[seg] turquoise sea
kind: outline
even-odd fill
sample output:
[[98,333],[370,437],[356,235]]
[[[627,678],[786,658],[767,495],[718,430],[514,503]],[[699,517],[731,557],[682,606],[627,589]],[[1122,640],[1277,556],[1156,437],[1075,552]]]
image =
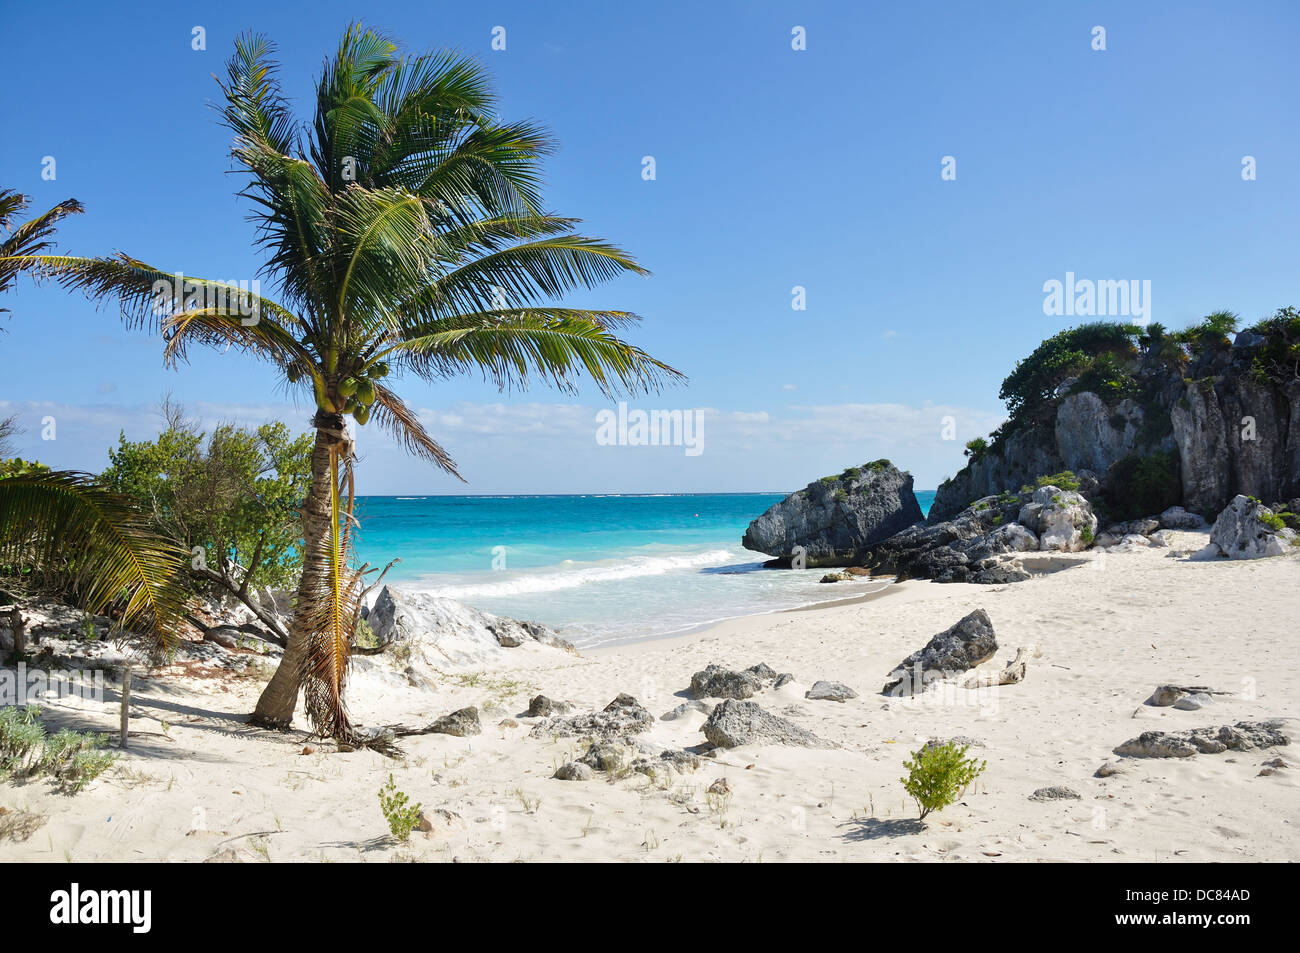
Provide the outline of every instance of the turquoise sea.
[[[800,606],[854,594],[859,584],[819,585],[823,570],[788,572],[761,571],[761,557],[739,546],[746,525],[786,494],[774,493],[737,494],[360,497],[356,507],[361,526],[355,541],[360,560],[381,566],[400,556],[385,580],[401,588],[446,596],[493,613],[543,622],[582,648],[684,632],[727,618]],[[922,510],[928,511],[934,492],[917,493]]]

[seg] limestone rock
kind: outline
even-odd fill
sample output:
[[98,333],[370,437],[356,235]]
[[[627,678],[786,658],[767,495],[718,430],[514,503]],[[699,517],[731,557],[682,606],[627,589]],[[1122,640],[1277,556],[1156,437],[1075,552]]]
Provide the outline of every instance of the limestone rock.
[[547,627],[531,622],[522,622],[485,613],[449,599],[418,593],[408,593],[386,586],[381,591],[367,617],[374,636],[384,646],[402,645],[410,654],[413,663],[434,670],[498,663],[509,658],[509,650],[529,643],[546,646],[574,654],[576,650]]
[[1189,757],[1199,753],[1220,753],[1227,750],[1246,751],[1289,744],[1289,740],[1281,729],[1281,721],[1240,722],[1235,725],[1216,728],[1200,728],[1177,732],[1147,731],[1113,749],[1117,755],[1132,757]]
[[754,702],[728,699],[719,704],[702,727],[706,739],[716,748],[732,748],[748,744],[770,744],[819,748],[835,747],[811,732],[785,719],[767,712]]
[[858,693],[846,685],[838,682],[819,680],[805,693],[805,697],[812,700],[829,700],[843,703],[849,699],[858,697]]
[[1244,495],[1238,495],[1224,509],[1217,518],[1211,531],[1211,542],[1223,555],[1233,559],[1250,559],[1277,556],[1300,552],[1295,546],[1299,535],[1284,524],[1271,510],[1258,501]]
[[744,548],[781,558],[790,558],[796,546],[803,547],[808,567],[843,565],[853,562],[859,552],[924,519],[913,491],[913,477],[883,460],[857,468],[852,468],[835,477],[815,482],[785,498],[750,523],[741,541]]
[[971,669],[992,657],[999,648],[991,621],[984,609],[977,609],[944,631],[933,637],[924,648],[913,653],[895,668],[881,692],[886,695],[905,696],[921,692],[931,683]]

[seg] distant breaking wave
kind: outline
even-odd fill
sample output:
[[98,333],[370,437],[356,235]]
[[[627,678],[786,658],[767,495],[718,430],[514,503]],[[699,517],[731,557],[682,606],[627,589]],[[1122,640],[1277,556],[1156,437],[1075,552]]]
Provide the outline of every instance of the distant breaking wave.
[[736,558],[736,553],[722,548],[706,552],[687,555],[652,557],[636,557],[610,565],[590,565],[580,568],[513,573],[506,579],[432,588],[419,588],[415,590],[437,596],[461,600],[477,597],[500,597],[574,589],[585,585],[657,575],[676,570],[709,566]]

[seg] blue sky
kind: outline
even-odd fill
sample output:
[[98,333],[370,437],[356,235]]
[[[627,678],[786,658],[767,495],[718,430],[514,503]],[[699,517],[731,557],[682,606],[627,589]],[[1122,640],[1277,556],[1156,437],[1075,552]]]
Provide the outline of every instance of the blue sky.
[[[225,278],[253,277],[260,266],[226,155],[227,137],[207,107],[236,33],[256,28],[278,43],[286,89],[305,113],[319,64],[357,14],[413,51],[452,46],[479,57],[496,77],[505,117],[541,119],[561,144],[548,166],[548,203],[636,254],[655,276],[623,279],[570,301],[633,310],[646,317],[633,340],[689,375],[690,383],[632,406],[702,411],[704,453],[687,456],[681,447],[598,446],[594,414],[608,405],[592,387],[575,397],[543,390],[503,395],[478,379],[403,384],[405,394],[460,462],[471,492],[649,492],[789,489],[851,464],[888,455],[930,489],[962,464],[961,445],[1000,422],[999,382],[1041,339],[1080,319],[1044,316],[1042,283],[1056,277],[1150,280],[1152,319],[1177,328],[1221,307],[1252,321],[1298,299],[1300,144],[1297,104],[1300,9],[1295,4],[1097,3],[912,4],[802,3],[315,3],[303,9],[233,0],[217,4],[138,3],[129,17],[97,4],[13,5],[0,44],[8,75],[28,77],[23,94],[4,96],[0,184],[30,193],[37,209],[74,195],[88,210],[60,230],[62,248],[85,255],[124,250],[157,266]],[[58,466],[100,470],[120,428],[137,440],[157,433],[156,404],[167,391],[204,419],[307,421],[309,409],[291,405],[269,368],[238,354],[202,353],[180,372],[162,369],[160,339],[122,329],[114,308],[27,283],[5,301],[0,414],[18,413],[28,429],[19,451]],[[358,488],[369,493],[462,492],[465,488],[401,453],[365,428]],[[1242,181],[1242,157],[1255,156],[1257,180]],[[493,27],[506,27],[506,51],[491,50]],[[193,26],[205,27],[207,50],[191,50]],[[56,440],[41,440],[42,417],[56,418]],[[806,288],[807,310],[791,309],[793,287]],[[956,179],[940,179],[942,157],[955,157]],[[42,157],[56,158],[56,180],[42,180]],[[806,50],[791,49],[793,27],[806,28]],[[954,417],[957,440],[943,440],[942,417]],[[656,180],[641,178],[645,155],[655,157]],[[1092,49],[1096,25],[1105,27],[1106,50]]]

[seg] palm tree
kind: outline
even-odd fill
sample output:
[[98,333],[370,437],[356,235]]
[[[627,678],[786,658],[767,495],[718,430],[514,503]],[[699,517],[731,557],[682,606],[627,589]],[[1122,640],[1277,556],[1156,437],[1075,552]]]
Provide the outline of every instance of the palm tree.
[[[177,581],[188,553],[152,532],[147,519],[130,501],[95,484],[87,474],[33,467],[14,475],[0,474],[0,565],[21,574],[32,572],[56,576],[81,607],[92,613],[117,611],[116,626],[121,632],[137,629],[156,651],[173,647],[186,596]],[[44,252],[60,218],[84,211],[75,199],[66,200],[49,211],[15,227],[16,216],[28,206],[28,197],[10,189],[0,189],[0,230],[9,234],[0,244],[0,294],[12,287],[22,267],[21,260]],[[14,416],[0,420],[0,460],[11,454],[10,441],[21,431]],[[16,635],[22,631],[20,622],[14,626]]]
[[348,567],[353,492],[353,443],[346,418],[361,426],[373,419],[409,451],[459,477],[454,462],[385,380],[390,370],[433,381],[476,369],[500,387],[527,386],[534,377],[568,390],[584,372],[604,394],[649,392],[682,375],[614,333],[638,318],[624,311],[578,310],[553,303],[569,290],[594,286],[624,273],[647,274],[627,253],[609,243],[575,233],[578,220],[546,212],[540,193],[540,159],[552,149],[547,133],[532,123],[498,121],[487,75],[477,63],[451,51],[403,57],[385,36],[354,23],[318,80],[311,127],[297,124],[278,82],[273,46],[260,35],[241,36],[227,65],[220,117],[233,134],[232,159],[250,178],[240,194],[251,200],[265,267],[281,303],[250,293],[239,300],[250,317],[221,304],[223,284],[185,276],[182,296],[171,295],[173,276],[127,256],[91,259],[31,255],[21,263],[96,297],[117,296],[128,324],[162,329],[167,364],[183,361],[191,344],[235,346],[273,364],[291,388],[310,397],[315,407],[311,484],[303,509],[304,561],[285,657],[256,705],[254,723],[285,728],[292,721],[300,685],[315,729],[345,742],[365,742],[349,720],[343,698],[350,641],[358,616],[364,571]]

